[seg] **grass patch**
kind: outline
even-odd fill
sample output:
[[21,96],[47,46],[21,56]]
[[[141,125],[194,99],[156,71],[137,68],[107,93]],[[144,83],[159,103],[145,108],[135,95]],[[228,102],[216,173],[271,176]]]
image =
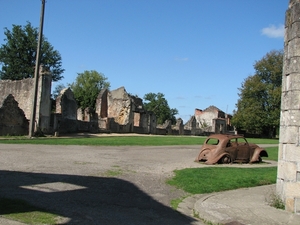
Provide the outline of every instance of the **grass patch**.
[[[150,135],[148,136],[116,136],[94,137],[72,138],[57,138],[53,137],[49,138],[39,137],[41,138],[34,138],[30,139],[25,137],[21,139],[9,138],[0,139],[0,143],[7,144],[34,144],[57,145],[81,145],[104,146],[152,146],[178,145],[202,145],[206,137],[202,136],[166,136]],[[263,144],[278,144],[278,139],[247,139],[250,143]]]
[[285,209],[285,205],[284,203],[278,194],[272,193],[271,193],[268,199],[267,198],[267,203],[268,201],[269,205],[275,208],[284,210]]
[[279,144],[279,139],[275,139],[261,138],[246,138],[248,142],[249,143],[260,144]]
[[171,209],[172,207],[175,211],[177,209],[179,204],[186,198],[189,196],[183,196],[183,197],[175,199],[172,199],[170,203]]
[[14,199],[0,198],[0,213],[3,217],[14,220],[22,222],[28,224],[36,225],[45,224],[52,225],[57,224],[57,218],[60,216],[50,213],[49,213],[42,209],[33,206],[27,203],[26,201]]
[[194,194],[198,194],[216,192],[241,188],[246,187],[252,187],[256,186],[272,184],[276,183],[277,167],[253,168],[240,168],[218,167],[209,167],[205,168],[189,168],[181,170],[174,170],[175,176],[166,182],[171,185],[173,185],[189,193]]
[[263,159],[269,160],[278,161],[278,147],[268,147],[264,149],[267,151],[268,155],[269,156]]
[[130,145],[135,146],[133,145],[142,146],[152,146],[175,145],[202,145],[206,137],[177,136],[113,136],[109,137],[105,137],[96,137],[74,138],[35,138],[31,139],[27,138],[21,139],[0,139],[0,143],[7,144],[35,144],[58,145],[82,145],[105,146],[126,146]]
[[121,169],[113,169],[111,170],[107,170],[104,174],[105,176],[110,177],[115,177],[121,175],[123,173]]
[[108,170],[102,175],[109,177],[115,177],[123,174],[123,170],[118,166],[113,166],[112,165],[113,169]]

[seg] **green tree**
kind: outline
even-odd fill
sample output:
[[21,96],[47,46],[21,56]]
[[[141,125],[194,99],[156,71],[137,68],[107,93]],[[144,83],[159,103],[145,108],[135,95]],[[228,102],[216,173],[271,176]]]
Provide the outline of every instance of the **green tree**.
[[[3,40],[7,42],[1,46],[0,51],[0,63],[1,67],[0,74],[0,79],[16,80],[20,80],[26,78],[32,78],[34,74],[36,60],[38,37],[38,32],[37,28],[33,28],[29,22],[25,26],[15,25],[14,24],[11,31],[6,28],[4,33],[6,38]],[[52,75],[52,80],[57,81],[63,78],[61,74],[65,71],[62,68],[61,56],[59,52],[53,48],[53,46],[49,43],[45,37],[42,38],[41,53],[40,63],[48,69],[49,69]]]
[[171,120],[172,124],[176,124],[176,120],[175,115],[178,114],[178,110],[175,108],[170,108],[167,101],[164,96],[164,94],[160,93],[154,94],[156,93],[147,93],[149,94],[145,94],[144,99],[146,101],[144,104],[145,109],[148,111],[152,111],[155,115],[157,119],[157,123],[159,124],[163,124],[166,120]]
[[84,108],[90,107],[94,108],[95,106],[96,100],[99,93],[102,89],[109,88],[111,84],[107,81],[107,77],[103,76],[105,75],[94,70],[90,70],[92,71],[85,71],[82,73],[78,73],[78,75],[75,82],[73,82],[70,86],[71,90],[73,91],[74,95],[79,107]]
[[264,56],[261,60],[255,62],[254,66],[255,74],[246,78],[239,89],[239,99],[236,105],[237,109],[232,118],[232,124],[238,128],[245,130],[248,132],[261,134],[270,137],[274,137],[279,127],[280,119],[281,91],[282,79],[283,51],[271,51]]

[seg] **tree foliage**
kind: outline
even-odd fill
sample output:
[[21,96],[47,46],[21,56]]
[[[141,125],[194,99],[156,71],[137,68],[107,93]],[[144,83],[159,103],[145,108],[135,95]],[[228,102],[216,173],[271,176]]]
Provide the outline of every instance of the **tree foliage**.
[[102,89],[109,88],[111,84],[107,81],[107,77],[103,76],[105,75],[94,70],[90,70],[92,71],[85,71],[82,73],[78,73],[78,75],[75,82],[73,82],[70,86],[71,90],[73,91],[74,95],[79,107],[83,108],[84,109],[88,107],[90,107],[94,108],[97,97],[99,93]]
[[55,99],[59,96],[61,91],[67,87],[63,84],[57,84],[55,88],[52,93],[53,100],[54,99]]
[[178,114],[178,110],[175,108],[170,108],[167,101],[164,96],[164,94],[160,93],[154,94],[156,93],[147,93],[149,94],[145,94],[144,99],[146,101],[144,104],[145,109],[148,111],[152,111],[155,115],[157,119],[157,123],[159,124],[163,124],[166,120],[171,120],[172,124],[176,124],[176,120],[175,115]]
[[279,127],[280,119],[281,91],[282,77],[283,55],[283,51],[271,51],[264,56],[261,60],[255,62],[254,66],[255,74],[246,78],[239,89],[239,99],[236,105],[237,109],[233,116],[232,124],[238,128],[252,133],[256,133],[271,137],[274,137]]
[[[35,66],[36,62],[37,49],[38,41],[38,32],[37,28],[33,28],[29,22],[25,26],[15,25],[14,24],[11,31],[6,28],[4,33],[6,38],[3,40],[7,42],[1,46],[0,51],[0,63],[2,67],[0,73],[0,79],[18,80],[26,78],[30,78],[34,77]],[[59,52],[53,48],[53,47],[44,36],[42,39],[40,63],[48,69],[49,69],[52,75],[52,80],[57,81],[63,78],[61,74],[65,71],[62,68],[61,56]]]

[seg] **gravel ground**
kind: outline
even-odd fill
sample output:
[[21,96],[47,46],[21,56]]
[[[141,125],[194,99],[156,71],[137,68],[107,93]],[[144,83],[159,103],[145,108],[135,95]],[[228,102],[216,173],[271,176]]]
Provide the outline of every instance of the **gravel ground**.
[[0,144],[0,197],[23,199],[50,212],[56,213],[61,216],[61,224],[195,224],[195,220],[169,208],[170,200],[184,196],[184,192],[166,184],[165,181],[173,175],[172,171],[176,169],[202,166],[193,161],[199,150],[199,146],[179,146],[147,147],[129,146],[125,147],[81,146],[20,145],[19,145],[10,145]]
[[[12,145],[0,144],[0,197],[23,199],[50,212],[58,214],[61,218],[60,224],[108,224],[112,225],[135,224],[201,224],[198,220],[170,209],[170,200],[186,196],[184,192],[166,184],[165,180],[173,176],[173,171],[177,169],[206,166],[193,161],[199,152],[200,146],[160,146],[150,147],[130,146],[114,147],[92,146],[60,146],[38,145]],[[242,167],[254,166],[246,164]]]

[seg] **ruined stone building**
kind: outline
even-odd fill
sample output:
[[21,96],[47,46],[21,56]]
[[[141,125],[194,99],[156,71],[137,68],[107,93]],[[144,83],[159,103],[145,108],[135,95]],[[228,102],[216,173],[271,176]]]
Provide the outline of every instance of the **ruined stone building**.
[[145,110],[143,104],[142,99],[131,95],[127,93],[124,87],[121,87],[117,89],[110,91],[107,89],[102,90],[99,94],[96,101],[95,110],[94,112],[91,108],[83,109],[77,109],[76,101],[72,92],[69,88],[62,91],[56,100],[56,112],[54,116],[53,123],[54,130],[62,133],[83,131],[90,132],[113,132],[128,133],[132,132],[137,133],[156,134],[156,118],[154,114]]
[[55,113],[52,114],[51,123],[50,127],[52,128],[53,132],[68,133],[77,132],[79,129],[79,125],[77,119],[77,114],[78,110],[77,103],[75,99],[74,95],[70,88],[66,88],[61,91],[59,96],[56,99],[56,109]]
[[229,130],[231,129],[230,122],[231,116],[225,113],[221,110],[214,106],[209,106],[209,107],[203,110],[199,109],[195,109],[195,117],[197,124],[198,127],[206,132],[217,133],[225,133]]
[[142,99],[131,95],[127,93],[124,87],[121,87],[117,89],[112,91],[108,91],[107,89],[101,91],[98,96],[96,103],[96,114],[98,115],[99,127],[101,129],[112,130],[116,132],[126,132],[145,133],[149,133],[156,134],[156,119],[155,115],[151,112],[147,112],[144,108],[143,104]]
[[278,162],[277,184],[276,188],[277,192],[283,201],[285,205],[286,210],[299,214],[300,214],[300,96],[300,37],[299,33],[300,29],[300,0],[290,0],[288,10],[286,11],[285,24],[285,35],[284,52],[283,67],[282,84],[281,107],[280,129]]
[[195,116],[191,116],[191,117],[184,125],[184,133],[188,135],[199,135],[203,133],[203,131],[204,130],[200,129],[199,125],[196,120]]
[[[0,99],[0,109],[1,117],[6,119],[0,123],[1,131],[0,135],[23,135],[28,134],[28,122],[31,116],[33,98],[34,82],[34,78],[29,78],[27,79],[11,81],[13,80],[0,80],[0,88],[1,92]],[[49,130],[51,104],[50,100],[51,92],[51,75],[44,71],[40,71],[40,77],[38,85],[37,96],[36,119],[36,123],[39,129],[44,132],[48,132]],[[8,106],[12,108],[9,110]]]
[[[214,132],[221,133],[226,130],[226,115],[220,110],[212,106],[202,111],[197,109],[194,116],[184,126],[181,118],[177,119],[176,125],[172,125],[170,120],[161,125],[157,125],[154,113],[145,110],[142,99],[127,93],[124,87],[119,88],[111,91],[107,89],[102,90],[99,94],[96,101],[95,108],[88,108],[84,109],[78,108],[73,92],[70,88],[63,89],[56,100],[56,111],[51,113],[51,75],[40,70],[40,75],[38,87],[36,118],[36,124],[39,130],[46,134],[52,134],[82,132],[109,132],[128,133],[186,135],[202,135],[206,132]],[[1,96],[0,97],[0,118],[4,118],[0,123],[0,135],[23,135],[28,134],[28,126],[31,114],[33,99],[34,79],[24,79],[19,81],[3,80],[0,81]]]

